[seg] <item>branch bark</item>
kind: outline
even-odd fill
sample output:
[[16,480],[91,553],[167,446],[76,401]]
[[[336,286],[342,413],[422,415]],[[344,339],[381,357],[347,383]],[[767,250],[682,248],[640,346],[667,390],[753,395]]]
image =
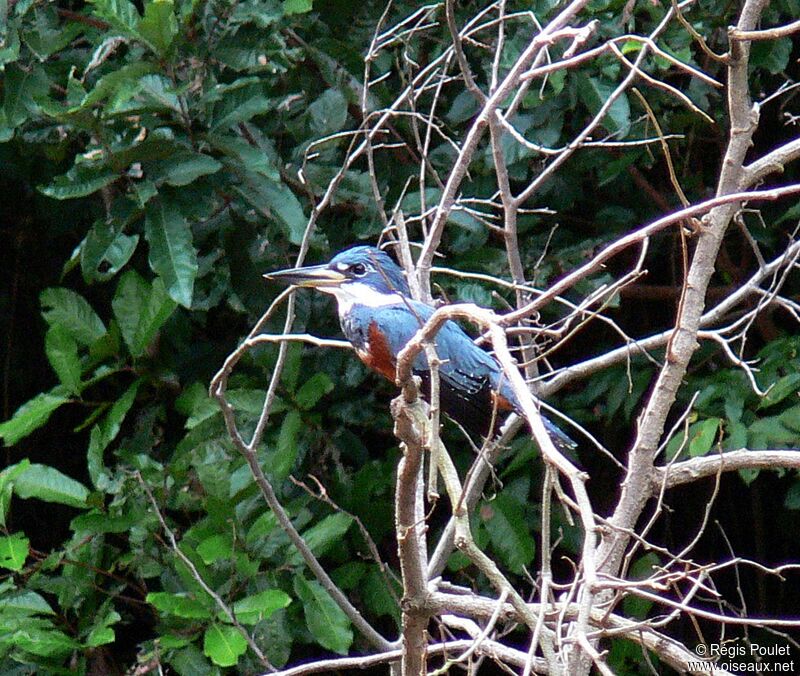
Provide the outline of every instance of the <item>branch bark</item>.
[[[630,537],[626,533],[634,528],[650,496],[649,485],[655,454],[659,446],[666,420],[697,343],[696,339],[705,305],[705,297],[722,240],[729,223],[745,198],[740,197],[714,207],[703,220],[703,225],[686,279],[684,297],[676,317],[675,330],[666,348],[665,364],[661,369],[648,401],[638,421],[637,435],[628,458],[628,469],[621,495],[610,521],[614,529],[603,537],[597,556],[598,570],[614,576],[619,570]],[[748,85],[749,44],[732,41],[728,70],[728,107],[731,123],[729,138],[716,193],[717,198],[730,197],[740,188],[745,157],[758,121],[757,110],[751,106]],[[767,0],[746,0],[736,28],[741,31],[752,30],[757,24]]]

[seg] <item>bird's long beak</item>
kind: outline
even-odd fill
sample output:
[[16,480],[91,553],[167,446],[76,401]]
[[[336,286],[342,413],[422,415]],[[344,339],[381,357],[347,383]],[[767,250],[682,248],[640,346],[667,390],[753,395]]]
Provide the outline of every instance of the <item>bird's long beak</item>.
[[325,265],[319,265],[307,267],[288,269],[272,272],[263,275],[266,279],[283,282],[302,287],[324,287],[337,286],[347,279],[345,275]]

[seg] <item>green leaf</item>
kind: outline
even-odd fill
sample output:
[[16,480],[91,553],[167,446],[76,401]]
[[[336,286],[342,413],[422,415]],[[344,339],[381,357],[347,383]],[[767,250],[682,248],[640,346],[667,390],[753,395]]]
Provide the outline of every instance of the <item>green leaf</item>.
[[87,508],[86,500],[89,495],[89,491],[84,485],[50,466],[33,463],[17,477],[14,483],[14,492],[22,499],[34,498],[49,502],[80,508]]
[[121,397],[117,399],[103,419],[91,429],[89,446],[87,452],[87,466],[93,485],[99,489],[103,489],[103,483],[101,478],[105,472],[103,460],[103,453],[108,446],[118,435],[123,421],[134,402],[139,387],[142,381],[140,379],[133,382]]
[[385,577],[380,571],[377,565],[370,565],[364,580],[360,582],[358,589],[363,601],[370,611],[377,616],[387,615],[394,618],[399,622],[400,609],[396,600],[391,594]]
[[337,89],[328,89],[307,108],[313,132],[319,136],[325,136],[338,132],[346,125],[347,117],[347,101],[344,95]]
[[109,443],[115,439],[118,434],[124,419],[134,402],[138,389],[142,382],[142,379],[137,379],[128,388],[115,402],[101,424],[102,430],[107,443]]
[[209,142],[217,149],[233,160],[240,166],[245,166],[249,170],[274,181],[280,180],[280,173],[268,153],[257,147],[251,145],[243,139],[237,137],[217,135],[209,137]]
[[159,279],[154,280],[152,287],[133,270],[127,272],[121,277],[112,303],[112,307],[124,340],[133,356],[137,358],[144,354],[160,329],[174,311],[176,304],[167,294],[163,282]]
[[98,221],[91,229],[82,243],[81,248],[81,267],[84,278],[87,282],[96,281],[106,281],[116,275],[127,263],[134,253],[139,240],[139,234],[129,236],[117,231],[109,224],[104,221]]
[[215,108],[213,121],[211,127],[212,132],[222,132],[238,124],[249,121],[255,116],[268,113],[273,109],[275,104],[257,88],[249,86],[227,93],[222,102]]
[[45,344],[45,352],[50,363],[62,384],[71,394],[76,394],[80,391],[81,377],[81,365],[76,341],[62,325],[57,324],[50,327],[46,335]]
[[119,176],[107,167],[95,167],[91,168],[79,165],[72,168],[65,174],[55,177],[50,185],[39,186],[39,191],[48,197],[58,200],[74,199],[91,195],[114,182]]
[[[640,557],[632,564],[629,575],[630,579],[635,580],[645,580],[651,577],[657,569],[660,563],[658,555],[654,551]],[[628,595],[623,600],[623,605],[627,616],[629,616],[639,619],[644,620],[654,604],[651,600],[638,597],[634,595]]]
[[106,99],[110,99],[109,107],[113,108],[126,102],[140,90],[140,79],[145,75],[153,73],[155,65],[146,61],[136,61],[125,65],[102,76],[96,83],[93,89],[89,91],[79,106],[73,109],[73,112],[96,104]]
[[34,102],[36,98],[46,95],[50,82],[43,70],[37,67],[32,67],[24,69],[16,65],[7,65],[3,75],[3,105],[2,112],[5,119],[2,121],[3,125],[13,129],[23,124],[28,118],[31,113],[37,111],[37,106]]
[[113,628],[105,626],[99,626],[92,629],[89,634],[86,641],[86,646],[92,648],[112,643],[117,639]]
[[535,551],[535,543],[531,534],[526,526],[527,522],[523,506],[510,495],[501,494],[481,508],[481,515],[485,522],[489,538],[493,546],[500,554],[506,566],[515,573],[520,573],[533,562]]
[[[266,399],[266,391],[259,389],[237,389],[235,388],[228,391],[228,400],[233,407],[238,411],[249,414],[253,416],[260,416]],[[273,399],[272,412],[276,412],[285,410],[286,406],[280,398],[276,397]]]
[[[591,77],[581,74],[578,80],[578,93],[583,103],[593,115],[597,114],[615,90],[616,86],[608,82],[595,77]],[[602,123],[609,132],[614,133],[617,140],[626,137],[630,130],[631,122],[629,101],[624,91],[611,105],[603,119]]]
[[353,635],[348,618],[322,586],[316,580],[308,581],[303,576],[296,576],[294,580],[294,589],[303,604],[304,613],[308,629],[320,645],[339,654],[347,654],[353,640]]
[[69,401],[68,397],[62,394],[63,390],[59,387],[49,392],[41,393],[21,406],[10,420],[0,424],[0,435],[7,446],[12,446],[46,423],[52,413],[61,405]]
[[187,417],[185,425],[185,429],[192,429],[204,421],[220,412],[219,407],[215,401],[208,396],[207,387],[198,381],[185,388],[176,401],[176,410],[180,413]]
[[692,457],[705,456],[711,449],[715,440],[722,421],[718,418],[711,418],[702,421],[691,426],[690,430],[689,445],[689,455]]
[[91,648],[112,643],[116,640],[115,632],[111,625],[118,623],[122,618],[116,611],[111,610],[93,626],[86,640],[86,646]]
[[[269,535],[275,531],[278,523],[274,513],[268,511],[258,517],[248,531],[246,537],[246,543],[248,547],[253,548],[257,546],[260,542],[265,540]],[[248,467],[247,473],[252,477]]]
[[152,592],[147,594],[146,598],[146,602],[152,605],[162,614],[188,619],[210,619],[212,616],[205,604],[184,594],[176,594],[165,592]]
[[789,489],[786,494],[784,501],[784,505],[787,509],[796,510],[800,510],[800,481],[795,480],[795,482]]
[[[202,653],[199,647],[192,643],[190,643],[181,649],[172,651],[172,654],[169,659],[169,663],[174,669],[176,673],[181,676],[219,676],[219,669],[210,663],[210,662]],[[173,643],[172,635],[161,635],[164,636],[171,636],[167,643]]]
[[796,405],[784,411],[779,415],[779,419],[782,425],[790,430],[794,431],[799,436],[796,440],[800,445],[800,405]]
[[303,422],[300,414],[296,409],[288,412],[284,418],[279,434],[276,450],[269,460],[268,469],[271,475],[277,480],[285,479],[293,467],[299,453],[298,440],[300,432],[303,427]]
[[744,407],[744,398],[741,394],[734,391],[730,391],[725,395],[724,406],[725,415],[731,423],[739,423],[741,420]]
[[69,289],[63,288],[51,288],[43,290],[39,298],[44,309],[43,316],[50,326],[58,325],[67,331],[80,345],[89,346],[107,334],[107,329],[100,318],[85,299],[77,293]]
[[185,152],[174,154],[172,157],[150,163],[149,177],[157,183],[160,179],[170,185],[179,187],[188,185],[201,176],[213,174],[219,170],[222,166],[218,161],[207,155],[199,153]]
[[146,5],[143,18],[139,21],[138,32],[142,39],[161,57],[166,55],[178,31],[178,26],[172,0],[153,0]]
[[159,109],[167,109],[179,114],[181,113],[181,107],[179,99],[172,85],[168,79],[160,75],[155,74],[151,74],[140,77],[139,84],[139,92],[144,100]]
[[68,655],[80,647],[75,640],[63,633],[52,629],[34,626],[27,622],[24,628],[17,631],[10,637],[10,643],[17,649],[39,656],[51,658]]
[[5,41],[2,47],[0,47],[0,67],[1,67],[14,62],[19,58],[20,42],[18,31],[11,27],[5,37]]
[[[291,598],[284,592],[280,590],[266,590],[235,602],[233,608],[236,619],[242,624],[253,625],[271,616],[275,611],[287,607],[291,602]],[[228,620],[221,613],[217,616],[224,621]]]
[[793,42],[791,38],[782,38],[784,39],[758,41],[752,44],[750,61],[752,67],[760,67],[765,68],[770,74],[777,74],[784,70],[788,65],[792,50]]
[[151,267],[161,278],[170,297],[178,303],[188,308],[191,306],[194,283],[198,270],[197,253],[192,243],[192,231],[182,214],[173,203],[161,199],[149,201],[146,209],[145,235],[150,247],[149,261]]
[[26,536],[22,533],[15,533],[9,536],[0,536],[0,567],[17,572],[23,568],[28,555],[30,542]]
[[796,398],[800,389],[800,373],[792,373],[782,377],[772,385],[766,394],[761,400],[758,405],[759,410],[769,407],[782,401],[793,394]]
[[83,32],[84,28],[71,23],[59,21],[57,12],[42,8],[35,11],[35,21],[30,25],[30,29],[23,31],[24,43],[36,56],[39,61],[44,62],[51,56],[64,49]]
[[313,7],[313,0],[283,0],[283,13],[287,16],[298,14],[306,13],[311,11]]
[[[314,554],[318,557],[322,556],[329,550],[331,546],[341,541],[343,537],[353,523],[352,517],[343,513],[336,513],[326,517],[318,523],[305,531],[302,535],[304,541]],[[286,561],[291,565],[300,565],[303,560],[299,552],[294,548]]]
[[246,180],[246,189],[236,188],[237,192],[249,203],[258,210],[267,218],[276,218],[283,229],[287,237],[292,244],[299,245],[302,241],[305,231],[307,220],[299,201],[292,191],[282,183],[276,183],[265,180],[261,176],[251,175],[249,180]]
[[231,667],[236,665],[240,657],[246,652],[247,642],[236,627],[215,624],[209,627],[204,634],[203,648],[204,654],[210,658],[217,665],[223,667]]
[[736,450],[745,448],[747,445],[747,428],[742,422],[735,422],[726,425],[728,436],[723,447],[726,450]]
[[114,30],[127,36],[137,36],[137,28],[139,23],[140,17],[134,5],[128,0],[90,0],[91,4],[94,5],[94,14],[109,23]]
[[197,552],[206,564],[210,564],[221,559],[228,559],[232,556],[233,548],[232,538],[228,535],[218,534],[214,534],[200,542],[196,549]]
[[45,599],[39,594],[33,591],[22,591],[12,596],[3,597],[2,607],[4,612],[12,611],[21,615],[56,615]]
[[0,526],[6,528],[6,517],[10,504],[13,487],[13,483],[17,476],[18,476],[30,466],[30,461],[26,458],[4,469],[0,474]]
[[331,392],[334,388],[334,384],[327,374],[321,372],[316,374],[303,384],[294,397],[297,404],[301,409],[306,410],[313,408],[323,396]]
[[776,446],[797,447],[800,443],[800,432],[792,422],[793,417],[798,417],[798,411],[800,407],[793,407],[780,415],[762,418],[755,421],[748,427],[748,442],[747,447],[751,449],[768,449]]

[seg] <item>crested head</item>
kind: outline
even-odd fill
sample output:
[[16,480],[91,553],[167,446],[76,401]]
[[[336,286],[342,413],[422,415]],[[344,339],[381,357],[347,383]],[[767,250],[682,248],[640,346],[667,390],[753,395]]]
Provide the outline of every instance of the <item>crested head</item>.
[[375,247],[362,245],[342,251],[333,258],[327,267],[344,275],[348,278],[343,284],[354,283],[366,285],[382,294],[399,294],[410,297],[410,291],[402,270],[387,253]]

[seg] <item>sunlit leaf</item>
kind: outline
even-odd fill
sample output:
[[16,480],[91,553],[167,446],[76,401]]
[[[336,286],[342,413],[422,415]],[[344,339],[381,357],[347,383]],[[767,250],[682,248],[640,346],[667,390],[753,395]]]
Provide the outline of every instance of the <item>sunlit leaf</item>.
[[694,425],[690,428],[689,449],[689,456],[694,457],[706,455],[711,449],[717,437],[717,433],[720,427],[721,421],[719,418],[710,418]]
[[21,406],[10,420],[0,424],[0,436],[8,446],[12,446],[46,423],[53,411],[69,400],[62,388],[58,388],[49,392],[41,393]]
[[0,536],[0,567],[17,572],[23,568],[28,555],[30,543],[27,537],[22,533],[17,532],[9,536]]
[[84,485],[59,471],[55,468],[47,465],[33,463],[14,480],[14,493],[24,499],[35,498],[43,501],[81,508],[87,507],[86,500],[89,495],[89,491]]
[[7,467],[0,472],[0,526],[6,528],[6,518],[10,505],[13,487],[13,481],[30,466],[30,461],[26,458],[19,462]]
[[211,626],[205,631],[203,645],[204,653],[216,664],[222,667],[231,667],[236,665],[240,657],[246,652],[247,642],[238,629],[231,626],[215,624]]
[[55,614],[48,602],[38,593],[33,591],[22,591],[10,596],[3,597],[3,609],[6,611],[13,611],[20,614],[41,615],[53,615]]
[[110,611],[98,621],[97,620],[90,631],[86,641],[87,647],[95,647],[115,642],[116,637],[115,632],[111,625],[115,624],[121,621],[121,615],[114,610]]
[[[236,601],[233,606],[234,615],[241,624],[252,625],[270,617],[276,611],[286,607],[291,603],[291,599],[284,591],[273,589],[260,592]],[[220,613],[217,618],[227,622],[227,617]]]
[[312,10],[313,6],[313,0],[283,0],[283,13],[288,16],[296,14],[306,13]]
[[188,185],[200,177],[217,172],[222,166],[218,161],[207,155],[189,152],[180,152],[169,158],[150,163],[149,177],[156,182],[161,180],[170,185],[179,187]]
[[15,648],[25,651],[34,655],[50,658],[67,655],[75,651],[80,646],[76,641],[62,632],[54,629],[38,627],[26,621],[25,628],[13,633],[10,638]]
[[176,594],[165,592],[152,592],[147,594],[146,601],[163,614],[189,619],[209,619],[211,614],[205,604],[184,594]]
[[206,564],[210,564],[221,559],[228,559],[232,556],[233,550],[233,544],[230,536],[222,534],[215,534],[199,542],[196,550]]

